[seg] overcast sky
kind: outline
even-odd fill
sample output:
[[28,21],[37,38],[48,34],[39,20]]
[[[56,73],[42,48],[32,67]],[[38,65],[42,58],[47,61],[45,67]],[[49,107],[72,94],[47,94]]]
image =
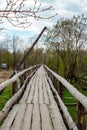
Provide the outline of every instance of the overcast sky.
[[[5,24],[1,25],[0,26],[2,26],[6,27],[7,31],[3,32],[5,33],[0,32],[0,41],[3,41],[4,37],[7,36],[13,36],[14,34],[20,36],[21,38],[26,40],[30,38],[38,35],[44,26],[51,27],[55,24],[56,24],[56,21],[61,18],[66,17],[70,18],[74,15],[81,15],[82,13],[86,15],[84,16],[87,16],[87,0],[37,0],[39,5],[40,2],[45,9],[46,6],[46,8],[52,5],[53,6],[55,10],[51,11],[48,11],[43,14],[43,16],[49,16],[57,14],[55,13],[59,14],[55,17],[51,19],[47,20],[42,20],[36,21],[38,20],[31,19],[32,23],[32,24],[29,28],[23,29],[19,29],[21,28],[14,27],[5,19],[3,19],[4,23]],[[32,7],[33,5],[33,0],[27,0],[27,5],[28,7]],[[0,9],[4,7],[5,3],[4,4],[4,0],[1,0],[0,3],[1,8]]]

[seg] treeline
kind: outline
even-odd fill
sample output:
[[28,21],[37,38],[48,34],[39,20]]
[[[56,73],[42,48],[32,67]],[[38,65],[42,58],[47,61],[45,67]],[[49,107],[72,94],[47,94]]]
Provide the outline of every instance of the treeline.
[[[78,57],[76,61],[76,66],[72,73],[71,74],[70,69],[73,69],[69,67],[72,67],[72,62],[70,62],[74,60],[73,57],[74,53],[75,55],[75,50],[72,51],[72,55],[70,58],[67,50],[63,51],[65,50],[60,50],[60,56],[55,49],[50,48],[45,50],[43,48],[39,48],[37,49],[33,49],[30,54],[25,61],[25,64],[26,68],[32,66],[32,65],[41,64],[45,64],[57,73],[65,78],[69,81],[73,83],[79,84],[80,87],[85,86],[86,88],[87,79],[86,81],[87,77],[87,51],[85,50],[80,50],[79,53]],[[14,69],[14,60],[15,62],[15,69],[17,66],[20,62],[24,56],[24,53],[20,51],[15,52],[15,57],[14,57],[13,53],[10,52],[5,49],[2,51],[0,51],[0,64],[3,63],[7,63],[9,68],[10,69]],[[65,63],[62,58],[61,60],[61,55],[62,57],[64,54],[64,57]],[[28,50],[28,49],[24,52],[26,53]],[[15,58],[15,60],[13,59]],[[73,74],[75,75],[72,75]]]
[[[8,69],[14,69],[14,66],[16,68],[23,58],[25,54],[26,54],[29,49],[28,47],[24,52],[17,50],[19,51],[15,51],[15,53],[12,53],[6,49],[4,49],[0,50],[0,64],[3,63],[7,63],[8,65]],[[33,65],[40,64],[44,63],[46,59],[45,58],[45,53],[43,48],[39,48],[37,49],[33,49],[28,57],[26,58],[25,63],[26,68]]]

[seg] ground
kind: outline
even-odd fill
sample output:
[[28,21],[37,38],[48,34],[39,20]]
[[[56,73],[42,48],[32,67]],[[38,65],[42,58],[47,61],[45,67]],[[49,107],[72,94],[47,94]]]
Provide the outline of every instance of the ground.
[[11,70],[0,70],[0,83],[6,80],[11,76],[12,72]]

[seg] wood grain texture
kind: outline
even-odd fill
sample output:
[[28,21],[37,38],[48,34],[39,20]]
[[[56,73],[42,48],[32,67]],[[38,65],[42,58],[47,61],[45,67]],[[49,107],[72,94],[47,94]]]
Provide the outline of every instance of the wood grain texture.
[[40,123],[41,119],[40,121],[40,115],[39,104],[34,104],[33,112],[32,123],[32,129],[30,130],[41,130],[41,121]]
[[24,117],[26,106],[26,104],[24,103],[22,104],[20,104],[19,107],[17,115],[15,119],[11,128],[11,130],[21,130],[21,127]]
[[51,124],[51,119],[50,115],[49,110],[46,104],[44,104],[40,105],[41,118],[42,122],[42,130],[53,130],[52,123]]
[[5,120],[0,130],[10,130],[12,124],[18,111],[18,109],[19,105],[15,105]]
[[33,109],[33,104],[27,104],[25,113],[22,125],[21,130],[30,130],[31,126],[32,115]]

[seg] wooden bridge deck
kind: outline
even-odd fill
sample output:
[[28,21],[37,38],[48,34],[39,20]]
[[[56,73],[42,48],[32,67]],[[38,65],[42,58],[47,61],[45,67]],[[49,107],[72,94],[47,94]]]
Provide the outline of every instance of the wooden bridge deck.
[[12,109],[7,117],[4,122],[0,130],[66,130],[66,127],[64,123],[58,107],[53,96],[53,94],[51,90],[49,82],[48,83],[46,72],[43,67],[40,67],[31,79],[28,85],[27,86],[25,91],[21,99],[18,104],[14,105],[13,109]]

